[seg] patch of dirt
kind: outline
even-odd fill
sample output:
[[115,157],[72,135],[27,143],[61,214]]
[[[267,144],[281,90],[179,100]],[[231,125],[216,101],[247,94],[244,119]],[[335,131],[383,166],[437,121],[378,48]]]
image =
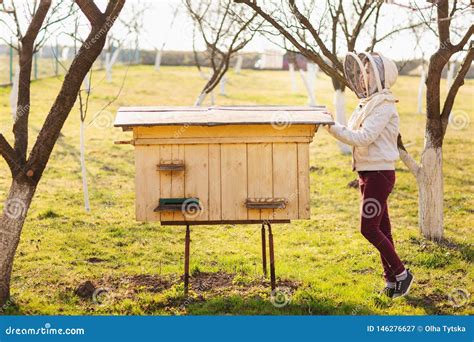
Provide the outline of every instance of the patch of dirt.
[[202,272],[195,272],[190,278],[190,283],[195,291],[211,291],[209,290],[225,287],[229,287],[233,286],[233,280],[236,274],[231,274],[219,271],[214,273]]
[[87,262],[92,263],[100,263],[106,261],[106,260],[96,257],[92,257],[88,259],[87,258]]
[[144,287],[149,291],[154,293],[163,291],[172,287],[176,282],[174,279],[156,275],[148,275],[142,274],[144,275],[135,275],[122,278],[130,287]]
[[355,189],[359,188],[359,181],[358,179],[354,179],[354,180],[349,182],[347,185],[347,187],[351,188],[355,188]]
[[[263,293],[268,293],[271,291],[270,280],[266,278],[247,275],[228,273],[221,271],[216,272],[194,272],[190,277],[190,291],[194,292],[196,296],[192,301],[197,300],[202,301],[215,296],[231,294],[235,294],[243,296],[259,296]],[[95,284],[90,281],[86,281],[80,284],[74,293],[80,297],[89,300],[97,289],[106,289],[107,293],[117,300],[125,298],[133,298],[137,293],[142,292],[160,293],[174,286],[183,282],[183,276],[173,275],[165,276],[142,274],[119,277],[106,277],[96,280]],[[285,279],[277,279],[277,288],[284,289],[287,291],[293,292],[301,286],[301,282]],[[171,303],[167,303],[172,307],[181,303]],[[242,283],[239,278],[243,279]]]
[[85,281],[78,285],[78,287],[74,290],[74,294],[84,299],[91,299],[96,289],[96,286],[90,281]]

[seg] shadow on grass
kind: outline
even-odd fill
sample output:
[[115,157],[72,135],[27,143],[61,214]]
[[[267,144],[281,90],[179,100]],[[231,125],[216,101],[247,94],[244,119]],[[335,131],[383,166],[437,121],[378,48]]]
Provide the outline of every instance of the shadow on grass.
[[187,308],[187,314],[192,315],[290,315],[365,315],[374,314],[374,312],[365,306],[352,303],[337,303],[327,299],[318,298],[308,301],[296,302],[290,301],[287,303],[277,303],[271,298],[264,298],[258,297],[250,298],[246,298],[236,295],[228,295],[211,298],[205,301],[190,304]]
[[432,295],[424,295],[415,297],[411,296],[406,296],[406,302],[411,306],[415,308],[423,308],[427,315],[447,315],[453,313],[449,310],[445,309],[439,304],[444,301],[438,294],[434,294]]
[[[63,294],[53,296],[54,305],[58,308],[69,306],[68,312],[76,314],[101,315],[234,315],[367,315],[382,314],[396,303],[375,292],[366,294],[362,297],[339,298],[335,294],[310,285],[304,285],[300,282],[286,279],[277,279],[277,290],[271,292],[269,280],[240,273],[212,272],[212,273],[196,271],[191,275],[189,295],[185,296],[182,278],[175,274],[164,276],[139,274],[116,277],[108,277],[85,281],[90,284],[89,294],[75,289],[69,284],[57,290]],[[416,308],[421,308],[428,314],[448,314],[450,310],[442,293],[433,293],[428,295],[406,297],[406,304]],[[0,313],[6,315],[45,314],[42,312],[33,310],[21,300],[18,304],[13,302]],[[94,297],[97,289],[107,289],[99,299]]]
[[461,255],[462,259],[470,263],[474,262],[474,250],[472,244],[465,242],[453,241],[455,240],[449,239],[443,239],[440,243],[440,245],[449,249],[458,251]]

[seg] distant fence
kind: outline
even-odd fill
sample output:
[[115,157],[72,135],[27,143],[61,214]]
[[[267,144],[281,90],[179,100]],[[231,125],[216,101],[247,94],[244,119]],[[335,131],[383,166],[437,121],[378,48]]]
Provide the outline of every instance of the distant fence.
[[[162,52],[161,65],[168,66],[196,66],[195,57],[193,51],[177,51],[167,50]],[[261,54],[254,52],[243,52],[241,54],[243,58],[242,69],[255,69],[257,61],[260,59]],[[141,63],[147,65],[154,65],[155,63],[156,51],[146,50],[141,50]],[[206,67],[210,66],[210,61],[206,58],[206,54],[202,52],[198,52],[197,57],[200,65]],[[231,67],[236,63],[236,55],[230,60]]]
[[[44,46],[39,52],[34,55],[32,66],[32,79],[35,80],[43,78],[63,75],[68,69],[74,56],[74,49],[66,46]],[[15,73],[18,68],[18,55],[16,51],[7,45],[0,45],[0,86],[10,85],[15,77]],[[156,51],[146,50],[122,49],[117,59],[116,64],[135,64],[154,65],[156,56]],[[167,66],[195,66],[195,57],[193,51],[164,51],[161,58],[161,65]],[[397,62],[401,75],[415,75],[419,74],[421,60],[416,60]],[[242,69],[258,69],[257,63],[261,58],[261,54],[256,52],[242,52],[243,60]],[[107,52],[103,51],[95,63],[93,69],[105,69],[106,57]],[[206,67],[211,65],[204,52],[197,52],[200,65]],[[466,78],[474,78],[474,68],[470,68]],[[236,58],[235,55],[231,61],[231,67],[235,64]],[[446,70],[443,70],[443,78],[446,74]],[[285,62],[283,62],[282,69],[285,69]]]
[[[66,46],[46,46],[34,55],[32,63],[32,80],[36,80],[48,77],[60,76],[65,74],[69,68],[74,56],[74,49]],[[0,45],[0,86],[11,85],[18,69],[19,62],[16,50],[6,45]],[[141,60],[140,51],[129,49],[124,49],[120,51],[116,64],[140,64]],[[104,50],[94,64],[93,69],[101,69],[105,68],[106,52]]]

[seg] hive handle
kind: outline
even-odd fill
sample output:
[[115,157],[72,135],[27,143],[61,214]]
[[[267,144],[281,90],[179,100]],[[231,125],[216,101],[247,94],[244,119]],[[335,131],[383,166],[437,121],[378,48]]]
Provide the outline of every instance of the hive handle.
[[126,144],[135,145],[135,144],[134,140],[117,140],[119,141],[114,141],[114,144],[119,145],[124,145]]

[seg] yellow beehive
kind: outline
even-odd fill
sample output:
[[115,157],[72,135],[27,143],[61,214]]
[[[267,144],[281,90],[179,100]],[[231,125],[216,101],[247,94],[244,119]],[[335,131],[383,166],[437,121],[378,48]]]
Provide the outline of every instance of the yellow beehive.
[[136,183],[136,220],[141,221],[159,221],[163,224],[192,224],[279,222],[287,222],[293,219],[310,219],[309,145],[319,124],[332,124],[332,120],[324,107],[283,107],[265,106],[251,107],[123,107],[118,110],[115,126],[134,133],[132,143],[135,147]]

